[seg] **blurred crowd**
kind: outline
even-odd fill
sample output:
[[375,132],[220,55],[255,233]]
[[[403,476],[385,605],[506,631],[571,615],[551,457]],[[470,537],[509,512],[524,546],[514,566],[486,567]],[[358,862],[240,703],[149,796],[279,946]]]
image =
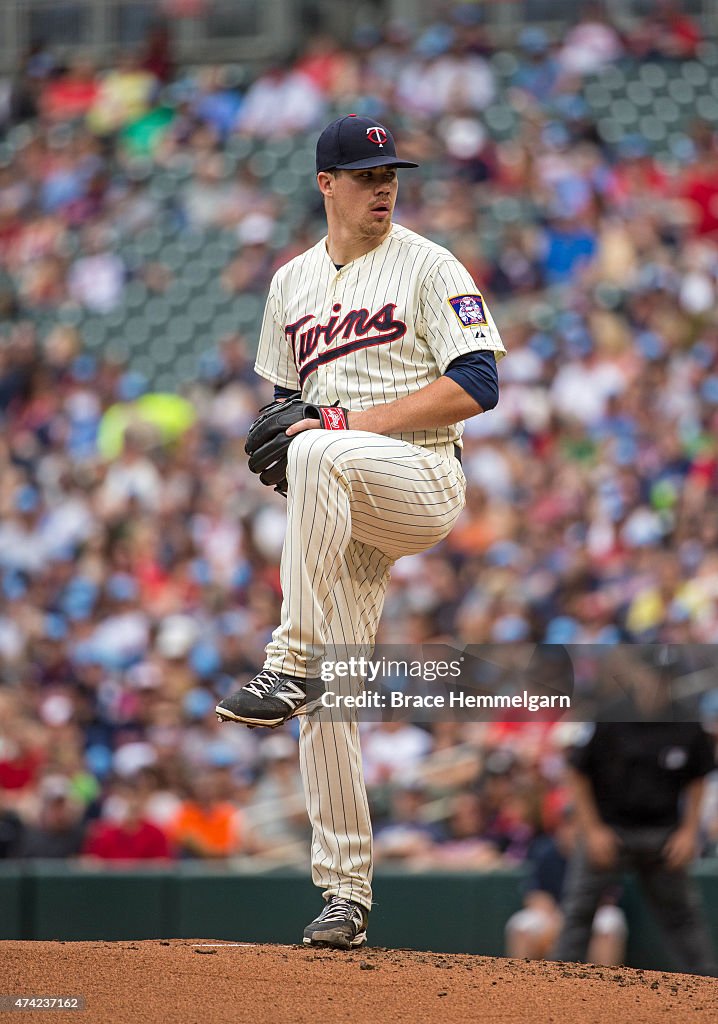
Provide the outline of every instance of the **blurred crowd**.
[[[308,860],[308,836],[292,728],[270,735],[218,726],[215,700],[256,672],[280,610],[278,560],[284,533],[283,502],[246,471],[243,441],[250,420],[269,392],[252,374],[253,339],[229,333],[207,352],[179,397],[163,395],[121,358],[88,348],[76,310],[111,315],[135,281],[161,297],[173,270],[152,258],[128,267],[115,246],[171,209],[179,232],[231,228],[238,240],[218,278],[228,294],[264,296],[272,271],[321,236],[323,212],[310,184],[299,211],[247,162],[224,160],[242,138],[265,141],[291,172],[291,154],[336,112],[367,112],[390,125],[424,170],[403,175],[395,220],[451,247],[484,290],[507,346],[498,408],[466,424],[464,461],[469,503],[456,529],[441,547],[396,564],[378,643],[515,643],[718,642],[718,136],[715,124],[692,120],[677,154],[659,159],[640,136],[607,143],[583,98],[584,85],[616,62],[678,62],[700,57],[701,31],[676,5],[669,3],[626,35],[590,6],[557,43],[538,28],[526,28],[512,53],[495,53],[471,4],[427,28],[401,24],[359,31],[349,45],[318,34],[297,55],[254,76],[237,67],[180,68],[173,57],[171,31],[160,25],[143,48],[100,70],[84,55],[62,61],[38,44],[0,90],[0,247],[0,855],[104,858],[249,857],[291,864]],[[381,860],[482,869],[523,860],[536,837],[554,830],[564,810],[564,748],[570,737],[558,725],[366,723],[363,753]],[[181,166],[191,171],[179,193],[160,197],[152,175]],[[493,133],[488,116],[500,96],[513,114],[515,131]],[[705,815],[706,850],[718,844],[718,801],[713,788]],[[50,330],[38,329],[37,310],[50,317]],[[282,224],[290,226],[281,245],[271,244]]]

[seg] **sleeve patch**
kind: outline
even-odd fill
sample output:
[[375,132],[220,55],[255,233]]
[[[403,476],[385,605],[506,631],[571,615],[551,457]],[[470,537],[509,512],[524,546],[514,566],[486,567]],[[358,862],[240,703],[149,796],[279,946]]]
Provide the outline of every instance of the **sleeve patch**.
[[449,303],[464,329],[476,325],[487,325],[488,321],[485,314],[483,297],[479,293],[454,296],[448,299]]

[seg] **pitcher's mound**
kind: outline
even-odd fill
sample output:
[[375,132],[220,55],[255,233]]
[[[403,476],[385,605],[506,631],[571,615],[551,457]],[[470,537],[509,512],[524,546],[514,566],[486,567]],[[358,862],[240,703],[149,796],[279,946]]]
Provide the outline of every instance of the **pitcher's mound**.
[[620,1021],[635,1024],[710,1022],[718,1021],[718,981],[687,975],[470,956],[368,948],[350,952],[199,939],[125,942],[0,942],[3,996],[83,996],[87,1010],[23,1012],[23,1020],[104,1024],[211,1024],[420,1024],[466,1024],[467,1020],[490,1024],[615,1024]]

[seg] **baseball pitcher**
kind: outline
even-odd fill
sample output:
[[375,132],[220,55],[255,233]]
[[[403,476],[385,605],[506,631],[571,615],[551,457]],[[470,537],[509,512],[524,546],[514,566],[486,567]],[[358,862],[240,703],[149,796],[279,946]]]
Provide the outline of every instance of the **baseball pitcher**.
[[447,537],[464,506],[466,481],[460,464],[463,421],[495,406],[499,398],[496,360],[506,353],[493,319],[472,277],[449,251],[392,221],[398,186],[397,168],[418,166],[398,157],[390,131],[372,119],[348,114],[329,125],[317,140],[317,183],[324,200],[328,231],[320,242],[282,267],[271,282],[259,342],[255,371],[275,385],[275,402],[261,411],[247,438],[250,469],[287,497],[287,529],[281,562],[282,618],[267,647],[263,671],[216,707],[221,720],[273,728],[300,715],[300,768],[313,832],[311,875],[326,899],[323,911],[305,928],[304,943],[349,949],[364,944],[372,896],[372,832],[362,771],[358,724],[345,716],[314,715],[311,693],[327,650],[352,648],[372,652],[392,563],[401,556],[424,551]]

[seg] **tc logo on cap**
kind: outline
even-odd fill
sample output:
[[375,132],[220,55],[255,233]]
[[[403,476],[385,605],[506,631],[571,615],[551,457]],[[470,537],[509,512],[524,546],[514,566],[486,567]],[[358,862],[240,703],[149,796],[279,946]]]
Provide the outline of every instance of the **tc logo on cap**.
[[387,134],[384,128],[380,126],[375,126],[366,129],[367,137],[374,143],[381,147],[386,142]]

